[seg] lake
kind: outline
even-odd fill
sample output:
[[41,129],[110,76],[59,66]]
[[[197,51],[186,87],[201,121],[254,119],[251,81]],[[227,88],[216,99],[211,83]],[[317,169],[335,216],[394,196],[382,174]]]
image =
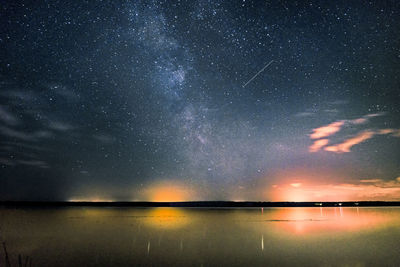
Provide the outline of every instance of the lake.
[[[278,266],[400,266],[400,208],[395,207],[363,208],[352,207],[312,208],[238,208],[220,209],[198,208],[137,208],[70,207],[66,208],[0,208],[0,241],[5,242],[12,266],[18,266],[18,254],[24,262],[26,256],[32,259],[32,266]],[[5,255],[1,247],[0,258],[0,266],[5,266]]]

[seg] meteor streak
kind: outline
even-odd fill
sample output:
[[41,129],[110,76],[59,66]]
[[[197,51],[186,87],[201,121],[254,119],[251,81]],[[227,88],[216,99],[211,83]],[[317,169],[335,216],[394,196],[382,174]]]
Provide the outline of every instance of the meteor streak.
[[259,71],[249,80],[243,85],[243,89],[246,86],[254,79],[262,72],[271,64],[275,61],[273,60],[272,60]]

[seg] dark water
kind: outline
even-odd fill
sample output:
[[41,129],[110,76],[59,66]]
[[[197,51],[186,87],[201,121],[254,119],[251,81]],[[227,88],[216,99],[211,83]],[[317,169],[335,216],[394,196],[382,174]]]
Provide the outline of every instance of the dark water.
[[[400,208],[286,208],[250,209],[231,209],[125,208],[69,208],[47,209],[4,209],[0,210],[0,240],[5,241],[12,265],[17,266],[19,254],[33,258],[32,266],[400,266]],[[0,251],[0,266],[5,266],[4,252]]]

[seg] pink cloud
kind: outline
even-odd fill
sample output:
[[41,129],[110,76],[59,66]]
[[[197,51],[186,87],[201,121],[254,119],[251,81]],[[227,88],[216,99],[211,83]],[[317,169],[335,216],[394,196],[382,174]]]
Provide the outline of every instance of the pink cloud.
[[309,152],[317,152],[321,150],[338,153],[343,153],[350,152],[352,147],[374,137],[376,135],[390,135],[394,137],[400,137],[400,129],[384,128],[382,129],[366,130],[346,140],[345,140],[338,144],[327,146],[330,141],[330,137],[340,131],[344,127],[350,125],[358,125],[365,124],[372,118],[382,116],[386,114],[382,112],[380,113],[373,113],[365,115],[362,117],[350,120],[342,120],[336,121],[326,125],[313,129],[311,134],[309,135],[310,139],[320,139],[318,140],[314,140],[313,144],[309,146]]
[[398,137],[400,137],[400,129],[398,129],[394,131],[393,136]]
[[362,132],[355,136],[346,140],[342,143],[336,145],[325,147],[324,150],[332,152],[341,153],[350,152],[351,147],[352,147],[365,141],[371,138],[375,135],[375,132],[366,130],[368,131],[366,131]]
[[350,123],[355,124],[363,124],[368,122],[370,118],[378,117],[383,115],[386,113],[371,113],[373,114],[368,114],[360,118],[355,119],[353,120],[349,120]]
[[394,133],[396,131],[393,129],[380,129],[378,132],[378,134],[382,134],[382,135]]
[[314,142],[309,148],[309,152],[316,152],[320,150],[329,143],[329,140],[327,139],[321,139],[314,141]]
[[364,117],[371,118],[385,115],[385,113],[384,112],[381,112],[377,113],[368,114]]
[[346,124],[344,123],[351,124],[363,124],[368,122],[370,118],[376,117],[384,115],[384,113],[375,113],[371,114],[368,114],[362,117],[351,120],[343,120],[337,121],[327,125],[316,128],[312,130],[313,132],[310,136],[311,139],[317,139],[330,136],[336,133],[341,130],[341,128]]
[[365,118],[360,118],[352,120],[351,119],[351,123],[356,124],[363,124],[367,122],[368,120]]
[[337,121],[328,125],[313,129],[313,133],[310,136],[311,139],[317,139],[330,136],[341,130],[342,126],[344,125],[345,121]]

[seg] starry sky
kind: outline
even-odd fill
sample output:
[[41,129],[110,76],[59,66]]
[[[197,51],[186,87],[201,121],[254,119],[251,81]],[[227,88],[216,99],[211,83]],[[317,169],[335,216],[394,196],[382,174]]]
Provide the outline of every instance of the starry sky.
[[187,200],[291,200],[295,201],[340,200],[400,200],[400,1],[191,1],[2,1],[0,12],[0,200],[135,200],[173,201]]

